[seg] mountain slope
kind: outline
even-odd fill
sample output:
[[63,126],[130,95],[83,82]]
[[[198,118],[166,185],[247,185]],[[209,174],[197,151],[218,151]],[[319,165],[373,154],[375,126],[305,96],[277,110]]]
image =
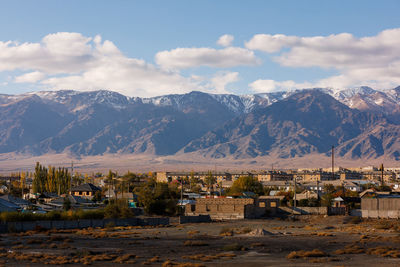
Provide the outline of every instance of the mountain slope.
[[122,153],[160,155],[169,155],[190,153],[211,158],[221,158],[225,157],[246,158],[268,155],[278,158],[300,157],[311,153],[329,155],[331,145],[335,145],[338,155],[345,158],[375,158],[383,156],[398,159],[400,150],[397,140],[400,135],[400,87],[387,91],[377,91],[367,87],[361,87],[339,90],[324,88],[239,96],[228,94],[215,95],[199,92],[177,95],[169,95],[151,98],[133,98],[109,91],[78,92],[69,90],[46,92],[36,92],[19,95],[0,95],[0,153],[21,152],[39,155],[49,153],[71,153],[75,155],[100,155],[106,153]]
[[271,153],[283,158],[299,156],[309,153],[325,153],[329,151],[332,145],[337,145],[354,138],[381,122],[387,120],[382,116],[351,109],[328,95],[318,90],[309,90],[294,94],[285,99],[265,108],[259,109],[234,119],[215,130],[208,133],[201,138],[193,141],[182,149],[181,154],[200,150],[203,155],[214,157],[223,157],[231,155],[237,158],[267,155]]

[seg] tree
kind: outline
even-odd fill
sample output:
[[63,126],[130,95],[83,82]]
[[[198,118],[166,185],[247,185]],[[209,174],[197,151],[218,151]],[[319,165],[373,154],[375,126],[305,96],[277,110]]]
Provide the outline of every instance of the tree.
[[92,201],[97,202],[101,202],[102,198],[103,198],[102,191],[98,190],[100,191],[96,191],[92,199]]
[[139,205],[143,207],[145,212],[148,214],[154,214],[161,215],[165,214],[172,215],[177,212],[177,201],[179,194],[179,190],[176,186],[165,183],[158,183],[153,179],[152,179],[145,184],[135,188],[135,192],[138,196]]
[[210,189],[213,189],[213,187],[216,182],[216,179],[212,174],[210,170],[205,178],[205,182],[207,186],[208,191],[210,192]]
[[66,211],[70,210],[72,205],[71,206],[71,202],[69,198],[68,197],[64,197],[63,205],[63,209]]
[[191,192],[199,193],[201,190],[201,185],[200,187],[201,180],[197,177],[194,176],[194,172],[192,171],[190,174],[189,183]]
[[261,183],[256,179],[250,176],[242,176],[235,180],[231,188],[229,189],[228,194],[231,195],[240,195],[244,192],[252,192],[258,195],[262,195],[264,193],[264,189]]
[[49,165],[48,169],[44,167],[37,162],[35,169],[34,177],[33,182],[33,191],[36,193],[51,192],[60,194],[67,193],[69,189],[71,177],[67,169],[59,167],[58,170],[57,168]]
[[323,195],[321,199],[321,205],[327,207],[328,207],[332,206],[332,202],[335,197],[334,198],[333,194],[329,193],[324,195]]

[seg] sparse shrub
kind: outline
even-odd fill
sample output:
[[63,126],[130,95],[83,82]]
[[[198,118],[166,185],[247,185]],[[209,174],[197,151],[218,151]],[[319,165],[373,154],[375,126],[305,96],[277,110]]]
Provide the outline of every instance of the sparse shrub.
[[365,252],[365,249],[358,246],[351,245],[347,245],[344,249],[339,249],[335,251],[335,254],[339,255],[346,254],[361,254]]
[[201,233],[197,230],[190,230],[192,231],[188,231],[187,233],[190,237],[191,236]]
[[379,224],[378,222],[375,226],[376,229],[380,229],[387,230],[392,228],[393,226],[393,225],[390,221],[382,220],[380,222],[379,220]]
[[134,215],[131,209],[130,209],[127,201],[123,199],[118,199],[120,200],[116,200],[110,201],[110,202],[106,207],[104,211],[104,217],[107,218],[127,218],[134,217]]
[[287,258],[290,259],[304,258],[313,257],[325,257],[329,256],[329,255],[322,251],[318,249],[315,249],[311,251],[298,250],[300,251],[293,251],[287,255]]
[[223,227],[220,231],[220,236],[233,236],[233,229],[232,229],[228,227]]
[[249,227],[242,227],[244,228],[240,228],[235,231],[235,234],[246,234],[251,232],[253,230]]

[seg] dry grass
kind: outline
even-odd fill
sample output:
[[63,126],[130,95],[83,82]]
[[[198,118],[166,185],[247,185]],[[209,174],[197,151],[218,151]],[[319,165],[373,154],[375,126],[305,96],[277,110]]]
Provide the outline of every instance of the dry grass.
[[28,249],[31,247],[23,245],[22,244],[20,245],[12,246],[11,248],[14,250]]
[[365,253],[365,249],[361,247],[353,245],[348,245],[343,249],[339,249],[334,252],[334,254],[340,255],[345,254],[360,254]]
[[[136,257],[136,255],[132,254],[125,254],[120,256],[116,258],[114,258],[116,259],[112,261],[115,263],[119,263],[121,264],[126,263],[130,262],[128,263],[134,263],[133,259],[137,258]],[[110,256],[109,258],[111,258]]]
[[334,234],[325,232],[319,232],[315,235],[320,236],[336,236]]
[[219,235],[222,236],[233,236],[234,234],[234,232],[232,228],[225,227],[221,229]]
[[302,250],[298,251],[293,251],[289,254],[288,254],[286,258],[291,259],[305,258],[316,257],[326,257],[330,255],[318,249],[315,249],[311,251],[306,251]]
[[400,258],[400,251],[399,249],[386,246],[378,246],[380,247],[371,248],[367,250],[366,254],[372,255],[376,255],[381,257],[385,257]]
[[200,231],[196,230],[192,230],[190,231],[189,232],[188,230],[187,235],[192,236],[193,236],[200,233]]
[[187,262],[189,263],[184,263],[174,262],[170,260],[166,260],[162,265],[162,267],[205,267],[205,265],[198,263],[193,263]]
[[200,261],[207,262],[215,260],[224,258],[228,258],[230,259],[237,256],[233,253],[218,253],[220,254],[212,255],[199,254],[187,256],[182,256],[183,259],[187,259],[196,260]]

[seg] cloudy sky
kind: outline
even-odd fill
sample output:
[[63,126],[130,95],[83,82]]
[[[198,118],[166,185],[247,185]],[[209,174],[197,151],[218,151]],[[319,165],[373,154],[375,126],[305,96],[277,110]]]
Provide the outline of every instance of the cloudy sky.
[[174,93],[183,93],[195,90],[214,93],[246,94],[314,87],[346,88],[366,85],[378,89],[388,89],[400,85],[400,21],[398,17],[400,1],[294,1],[235,1],[231,0],[207,1],[128,1],[124,0],[102,1],[55,1],[0,1],[0,94],[17,94],[31,91],[69,89],[85,91],[103,89],[116,91],[129,96],[153,96]]

